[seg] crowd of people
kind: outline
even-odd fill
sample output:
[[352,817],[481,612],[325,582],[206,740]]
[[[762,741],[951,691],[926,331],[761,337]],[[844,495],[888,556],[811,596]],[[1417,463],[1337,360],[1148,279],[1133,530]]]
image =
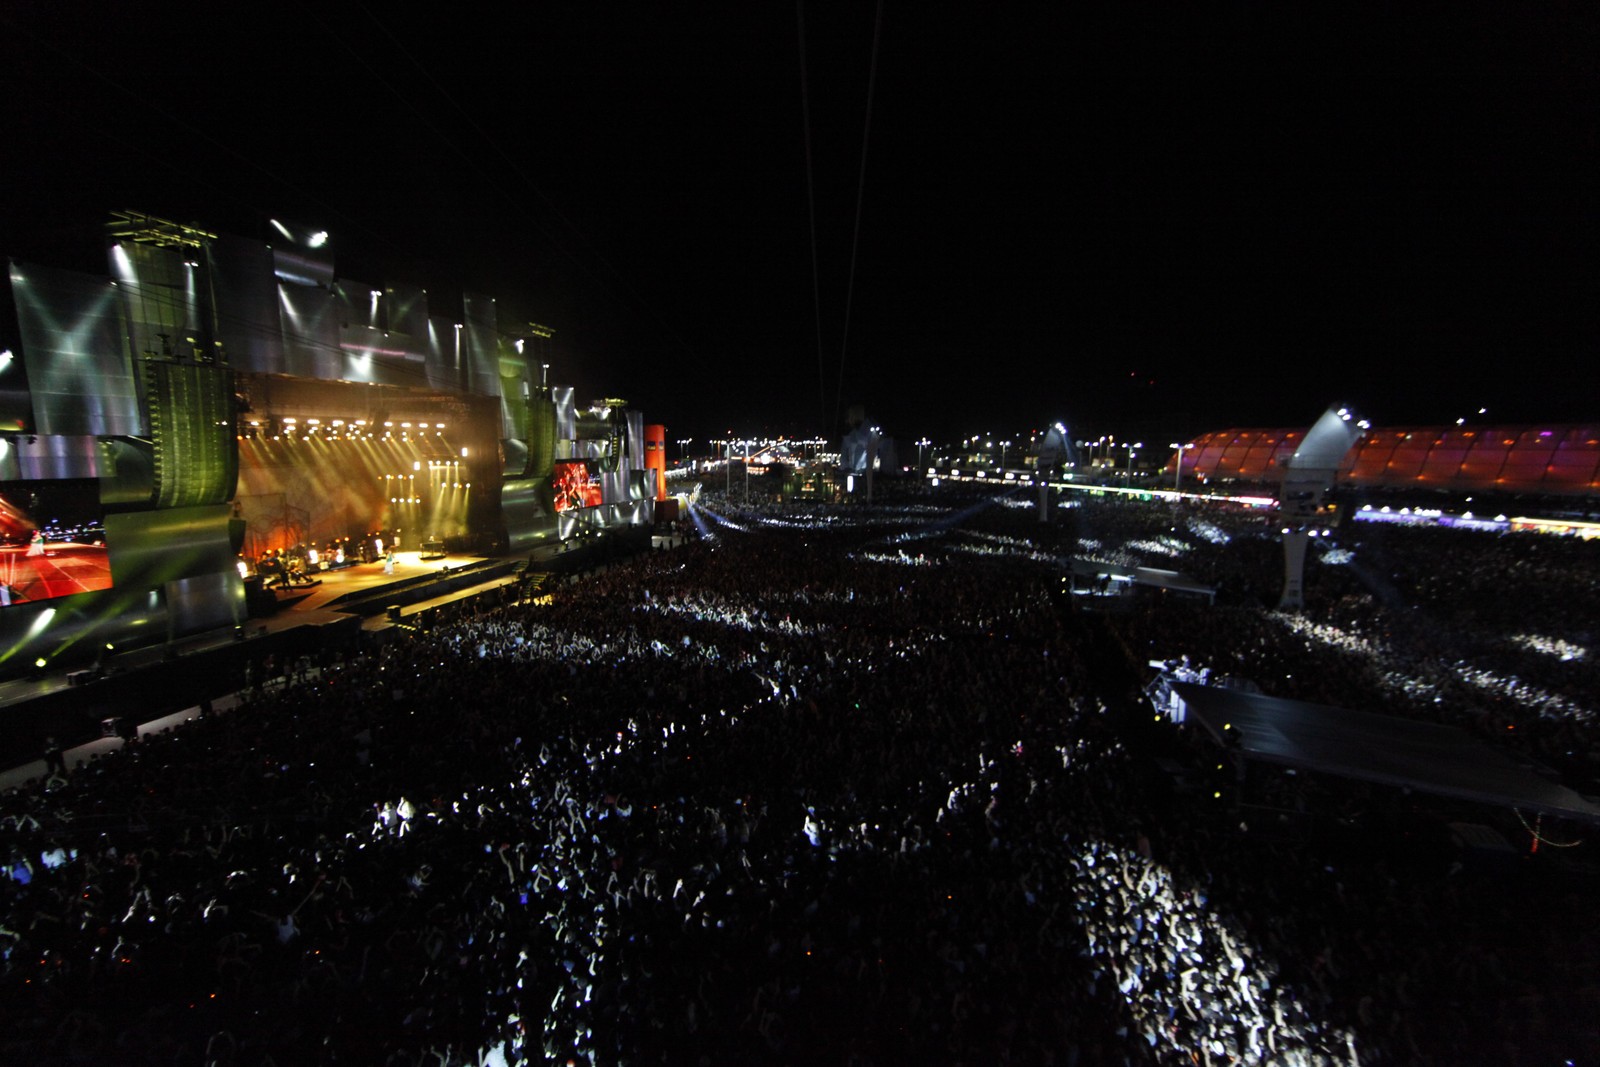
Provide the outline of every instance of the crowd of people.
[[[527,602],[470,601],[419,631],[282,676],[256,670],[237,707],[0,797],[9,855],[0,885],[0,1046],[14,1062],[169,1064],[1061,1064],[1363,1064],[1586,1061],[1599,1052],[1596,924],[1567,870],[1418,870],[1353,836],[1280,834],[1192,785],[1211,754],[1152,718],[1140,695],[1149,656],[1183,654],[1283,694],[1350,704],[1378,675],[1314,679],[1339,656],[1361,656],[1404,674],[1433,653],[1399,633],[1405,607],[1360,584],[1354,561],[1317,568],[1304,621],[1367,641],[1346,649],[1269,611],[1275,559],[1258,517],[1089,500],[1042,523],[1028,502],[952,488],[901,500],[888,485],[875,505],[724,505],[707,494],[685,547],[642,555]],[[1188,568],[1223,592],[1216,607],[1157,596],[1090,611],[1060,591],[1064,561],[1101,552]],[[1590,719],[1523,706],[1512,693],[1491,708],[1540,742],[1586,739]],[[1592,669],[1587,637],[1533,610],[1517,626],[1564,643],[1567,661],[1509,639],[1492,651]],[[1404,533],[1384,531],[1387,583],[1415,590]],[[1394,714],[1468,715],[1453,703],[1384,697]],[[1319,783],[1342,803],[1397,804],[1343,783]],[[1531,684],[1582,703],[1554,668]],[[1465,661],[1504,677],[1517,661]],[[1463,680],[1458,691],[1495,703],[1491,689]]]

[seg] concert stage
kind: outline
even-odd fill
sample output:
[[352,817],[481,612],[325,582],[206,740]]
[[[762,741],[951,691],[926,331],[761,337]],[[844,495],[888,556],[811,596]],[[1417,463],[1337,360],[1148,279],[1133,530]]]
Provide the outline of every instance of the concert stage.
[[459,577],[462,573],[491,568],[496,561],[489,557],[447,553],[438,556],[420,551],[396,552],[392,573],[382,561],[359,563],[312,572],[311,584],[287,585],[265,590],[275,598],[275,610],[310,611],[341,604],[352,606],[379,599],[384,589],[397,591],[448,579],[453,572]]
[[[116,212],[107,227],[106,275],[11,260],[0,305],[0,360],[9,370],[0,398],[0,756],[36,756],[47,733],[66,745],[98,733],[103,719],[134,716],[141,724],[240,688],[247,665],[312,655],[438,622],[453,599],[527,592],[542,571],[580,570],[648,544],[665,472],[665,429],[614,396],[581,406],[572,386],[551,381],[547,328],[500,318],[494,297],[467,292],[444,301],[411,284],[350,279],[336,269],[333,238],[326,231],[267,219],[272,237],[224,236],[134,212]],[[290,568],[312,579],[279,591],[272,577]],[[363,557],[377,561],[324,571],[319,561]],[[379,559],[400,548],[392,574]]]
[[459,602],[487,595],[497,604],[516,597],[534,595],[555,581],[595,569],[654,547],[649,530],[620,529],[577,541],[543,543],[528,551],[496,557],[453,554],[430,560],[418,551],[396,553],[394,574],[387,574],[381,561],[318,573],[318,584],[269,592],[275,611],[199,634],[108,650],[92,667],[46,671],[0,681],[0,765],[16,765],[39,757],[44,736],[54,736],[69,747],[100,736],[104,720],[119,719],[136,725],[237,692],[244,687],[247,665],[258,676],[269,658],[278,663],[364,645],[432,625],[437,613]]

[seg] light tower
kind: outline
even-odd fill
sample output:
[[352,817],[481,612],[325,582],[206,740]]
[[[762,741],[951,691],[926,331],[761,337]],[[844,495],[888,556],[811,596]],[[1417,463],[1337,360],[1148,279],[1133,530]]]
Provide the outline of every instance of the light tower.
[[1303,580],[1305,556],[1309,540],[1318,533],[1323,505],[1346,455],[1368,428],[1366,420],[1357,420],[1347,407],[1330,407],[1308,431],[1301,444],[1287,462],[1280,490],[1280,510],[1285,558],[1285,583],[1279,607],[1293,609],[1303,608]]
[[1174,494],[1180,493],[1181,488],[1181,469],[1183,458],[1183,453],[1196,447],[1193,442],[1182,443],[1178,442],[1169,443],[1169,447],[1175,450],[1174,461]]
[[1065,425],[1058,421],[1047,430],[1039,447],[1036,457],[1036,472],[1039,478],[1039,521],[1044,524],[1050,522],[1050,471],[1070,456],[1069,442]]

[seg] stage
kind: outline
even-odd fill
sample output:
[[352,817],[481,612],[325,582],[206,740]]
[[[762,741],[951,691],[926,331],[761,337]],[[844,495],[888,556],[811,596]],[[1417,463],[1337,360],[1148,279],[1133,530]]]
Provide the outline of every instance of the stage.
[[319,572],[317,584],[264,592],[271,610],[226,627],[180,637],[152,635],[154,639],[138,646],[107,648],[91,666],[37,671],[0,681],[0,767],[35,759],[46,734],[72,746],[98,738],[103,720],[115,717],[140,725],[239,690],[249,663],[257,670],[270,657],[279,664],[306,655],[313,661],[340,648],[361,647],[430,626],[440,609],[478,597],[492,597],[497,604],[519,596],[536,596],[557,582],[567,582],[638,553],[674,547],[677,539],[653,538],[648,529],[614,531],[580,542],[548,541],[523,552],[495,557],[453,553],[434,560],[431,552],[398,552],[393,575],[385,573],[382,561]]
[[395,553],[393,572],[389,574],[383,561],[360,563],[313,572],[313,584],[281,586],[266,590],[277,598],[278,609],[300,612],[313,611],[344,603],[365,602],[388,587],[412,587],[420,582],[433,582],[463,571],[489,567],[497,561],[490,557],[453,553],[438,555],[432,552],[402,551]]

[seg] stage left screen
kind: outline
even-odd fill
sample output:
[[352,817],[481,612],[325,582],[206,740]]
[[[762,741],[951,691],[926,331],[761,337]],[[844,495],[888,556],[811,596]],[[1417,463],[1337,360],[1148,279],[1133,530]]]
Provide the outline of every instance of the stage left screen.
[[598,506],[602,501],[600,484],[595,478],[584,460],[564,460],[553,463],[552,483],[554,490],[554,502],[556,511],[560,512],[585,507]]
[[111,587],[112,581],[98,481],[94,479],[0,482],[0,607],[36,602]]

